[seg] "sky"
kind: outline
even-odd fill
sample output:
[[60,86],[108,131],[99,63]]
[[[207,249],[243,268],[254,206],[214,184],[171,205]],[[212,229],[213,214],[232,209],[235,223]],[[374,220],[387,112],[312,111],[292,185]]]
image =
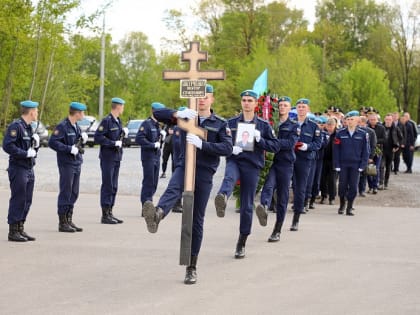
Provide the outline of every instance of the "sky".
[[[198,0],[175,0],[171,1],[165,0],[113,0],[111,5],[106,11],[105,21],[106,32],[111,34],[114,43],[118,43],[127,34],[134,31],[138,31],[142,32],[148,36],[148,42],[153,45],[156,50],[160,50],[160,38],[169,33],[162,20],[165,15],[165,10],[175,9],[186,13],[191,11],[190,7],[194,6]],[[316,0],[289,0],[288,8],[304,9],[304,18],[310,21],[314,21],[315,17],[315,8]],[[83,12],[87,15],[104,6],[110,0],[82,0]],[[267,3],[272,1],[266,0]]]

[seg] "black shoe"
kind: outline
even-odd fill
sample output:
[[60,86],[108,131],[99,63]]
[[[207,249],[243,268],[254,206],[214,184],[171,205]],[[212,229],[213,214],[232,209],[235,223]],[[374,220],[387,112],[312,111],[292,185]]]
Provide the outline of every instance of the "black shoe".
[[256,214],[258,218],[259,222],[261,226],[266,226],[267,224],[267,220],[268,214],[266,208],[267,207],[260,204],[256,206]]
[[119,223],[111,216],[111,208],[105,207],[102,209],[102,213],[101,222],[103,224],[115,224]]
[[227,200],[226,194],[218,193],[215,198],[215,203],[216,213],[218,217],[223,217],[225,216],[225,212]]
[[77,232],[81,232],[84,230],[81,228],[76,226],[72,221],[72,214],[73,213],[69,212],[67,214],[67,221],[70,226],[71,227]]
[[278,242],[280,239],[280,233],[282,224],[276,222],[272,233],[268,240],[268,242]]
[[194,267],[188,266],[186,269],[186,273],[184,281],[184,284],[195,284],[197,281],[197,276],[196,267]]
[[60,232],[73,233],[77,231],[72,227],[69,224],[67,218],[67,214],[59,214],[59,222],[58,231]]
[[110,216],[115,222],[116,220],[117,224],[121,224],[125,221],[119,219],[114,216],[112,212],[112,207],[109,213]]
[[394,171],[394,175],[398,175],[398,171]]
[[329,200],[329,205],[334,205],[335,204],[334,200]]
[[236,247],[235,256],[233,256],[237,259],[241,259],[245,257],[245,244],[247,239],[247,235],[240,234],[239,237]]
[[340,215],[344,213],[344,210],[346,206],[346,201],[344,197],[340,197],[340,205],[338,210],[338,214],[340,214]]
[[17,242],[26,242],[29,240],[22,235],[21,234],[19,228],[19,223],[15,223],[17,224],[10,224],[9,226],[8,241]]
[[412,172],[412,170],[410,169],[408,170],[407,170],[403,173],[411,174]]
[[29,235],[24,231],[24,221],[20,221],[19,224],[19,232],[23,237],[27,239],[27,241],[35,241],[36,239],[36,238]]
[[324,204],[325,202],[326,197],[324,196],[322,196],[320,202],[320,204]]
[[172,211],[172,212],[177,213],[182,213],[183,212],[183,208],[181,207],[177,207],[177,206],[173,208]]
[[370,187],[369,190],[367,192],[368,194],[372,193],[372,189]]
[[359,193],[359,197],[366,197],[366,195],[362,192],[363,193]]
[[377,189],[374,188],[372,193],[375,194],[377,194],[378,190],[377,192]]
[[291,228],[290,226],[290,231],[298,231],[298,222],[294,222],[296,223],[292,223]]
[[148,231],[151,233],[155,233],[157,232],[159,223],[163,217],[164,213],[162,209],[160,208],[154,207],[153,203],[150,201],[146,201],[143,206],[143,210],[144,216],[147,226]]

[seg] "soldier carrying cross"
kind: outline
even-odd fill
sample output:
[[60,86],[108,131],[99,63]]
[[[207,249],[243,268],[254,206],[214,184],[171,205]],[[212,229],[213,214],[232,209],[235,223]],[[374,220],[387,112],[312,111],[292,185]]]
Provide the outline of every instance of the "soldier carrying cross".
[[[169,182],[168,186],[155,207],[151,201],[145,201],[143,208],[145,221],[149,232],[156,233],[161,220],[168,214],[184,191],[184,201],[187,192],[192,193],[192,218],[191,245],[188,244],[190,255],[188,259],[184,284],[193,284],[197,282],[196,266],[203,236],[203,227],[205,211],[212,187],[213,176],[220,162],[220,156],[229,156],[232,151],[232,143],[230,131],[227,126],[227,122],[222,118],[215,115],[211,107],[214,101],[214,88],[207,83],[205,96],[197,99],[190,99],[189,108],[182,110],[163,109],[155,111],[154,115],[157,120],[165,123],[178,122],[179,127],[183,129],[180,133],[180,160],[175,169]],[[190,61],[194,68],[185,74],[190,78],[195,79],[201,78],[220,79],[220,77],[213,76],[207,71],[200,72],[197,68],[199,60],[205,60],[196,57],[203,57],[203,53],[198,52],[199,43],[193,42],[187,55],[189,59],[182,58]],[[184,203],[183,223],[182,233],[189,234],[188,227],[184,228],[184,216],[186,208]],[[193,123],[198,115],[199,128]],[[181,239],[181,264],[183,264],[182,253],[183,244]],[[179,72],[175,78],[181,79]],[[195,175],[193,179],[189,178],[191,174]],[[167,79],[176,79],[170,77]]]

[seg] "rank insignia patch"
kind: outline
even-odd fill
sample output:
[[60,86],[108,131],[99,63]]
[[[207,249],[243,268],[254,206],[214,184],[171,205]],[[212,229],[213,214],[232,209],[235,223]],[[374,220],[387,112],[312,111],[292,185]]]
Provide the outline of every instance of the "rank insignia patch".
[[140,131],[143,131],[144,129],[144,127],[142,127],[141,126]]
[[15,130],[11,130],[10,133],[11,138],[12,137],[16,137],[17,133],[17,131]]
[[318,136],[316,137],[320,136],[320,130],[316,130],[315,132],[315,136]]
[[104,127],[103,129],[103,126],[101,126],[97,129],[100,131],[103,131]]
[[59,134],[59,130],[57,129],[54,130],[54,135],[58,136],[57,135]]

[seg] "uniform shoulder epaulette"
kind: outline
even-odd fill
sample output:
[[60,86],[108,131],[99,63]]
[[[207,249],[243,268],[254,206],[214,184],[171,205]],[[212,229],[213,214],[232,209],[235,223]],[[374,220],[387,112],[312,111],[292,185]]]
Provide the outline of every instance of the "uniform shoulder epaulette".
[[236,120],[240,118],[240,115],[237,115],[228,119],[227,120],[229,121]]
[[215,114],[214,115],[215,118],[220,120],[224,122],[228,121],[225,119],[225,118]]
[[268,124],[268,120],[265,119],[261,117],[257,116],[257,120],[264,121],[262,122],[267,122]]
[[342,131],[346,129],[345,127],[340,127],[342,128],[338,128],[337,131],[338,132]]
[[295,119],[291,118],[288,119],[293,123],[297,123],[299,122]]

